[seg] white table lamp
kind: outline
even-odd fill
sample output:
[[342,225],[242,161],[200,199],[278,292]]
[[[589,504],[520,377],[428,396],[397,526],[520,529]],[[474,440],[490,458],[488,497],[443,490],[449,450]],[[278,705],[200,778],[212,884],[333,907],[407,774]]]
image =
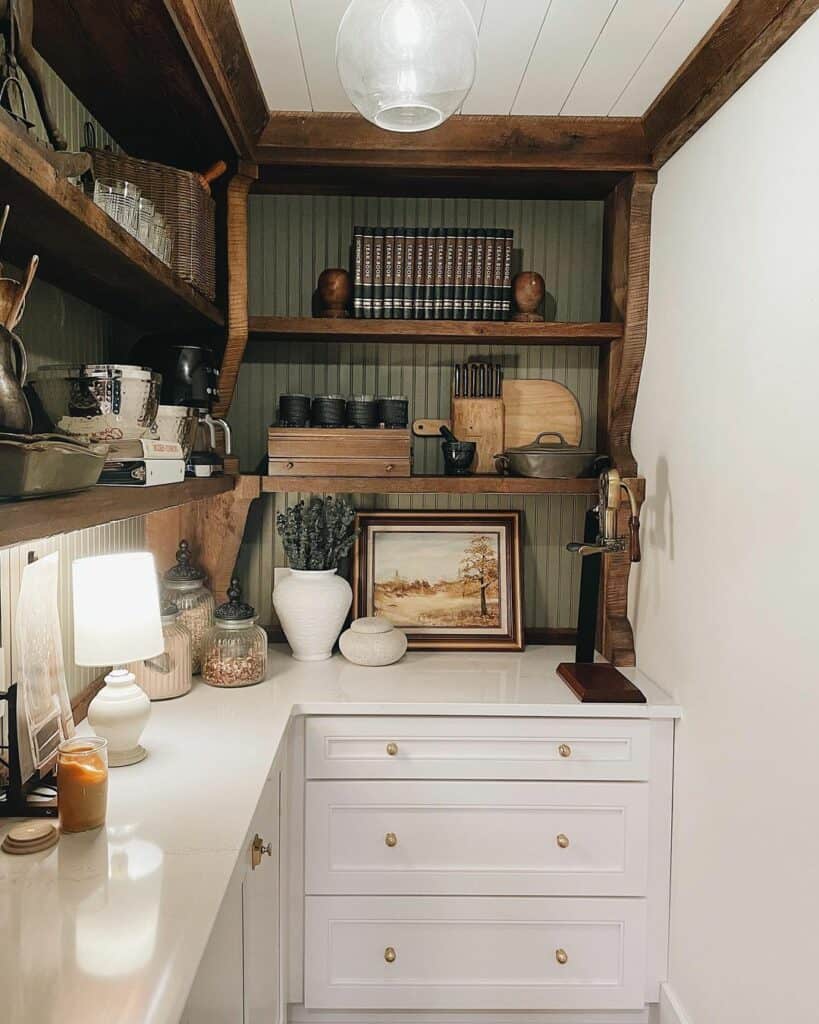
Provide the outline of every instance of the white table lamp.
[[75,663],[79,666],[113,666],[105,680],[105,685],[89,706],[88,720],[96,734],[108,740],[108,761],[110,766],[122,766],[143,760],[147,752],[138,742],[150,714],[150,700],[136,683],[134,675],[123,666],[132,662],[152,658],[164,653],[164,641],[161,627],[158,584],[153,555],[145,552],[132,552],[77,559],[73,564],[73,582]]

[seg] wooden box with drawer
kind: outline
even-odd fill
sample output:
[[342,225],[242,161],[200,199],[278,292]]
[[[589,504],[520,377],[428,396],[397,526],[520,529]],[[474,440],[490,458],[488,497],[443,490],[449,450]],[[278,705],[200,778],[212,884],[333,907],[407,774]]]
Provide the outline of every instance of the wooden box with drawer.
[[268,475],[281,476],[407,477],[411,475],[411,445],[409,429],[301,428],[270,427],[268,431]]

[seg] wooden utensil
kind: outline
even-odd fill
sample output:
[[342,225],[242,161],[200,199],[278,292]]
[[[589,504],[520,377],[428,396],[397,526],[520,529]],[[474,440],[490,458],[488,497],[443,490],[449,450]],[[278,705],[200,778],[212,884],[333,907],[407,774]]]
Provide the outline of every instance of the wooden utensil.
[[9,331],[13,331],[21,319],[25,300],[33,282],[39,262],[39,256],[35,254],[31,258],[27,270],[26,275],[18,290],[5,322],[5,326]]
[[539,379],[515,380],[505,379],[502,388],[504,407],[505,444],[507,448],[519,447],[531,443],[536,436],[544,431],[555,431],[562,434],[568,444],[575,446],[580,444],[582,436],[582,414],[576,398],[568,388],[556,381]]

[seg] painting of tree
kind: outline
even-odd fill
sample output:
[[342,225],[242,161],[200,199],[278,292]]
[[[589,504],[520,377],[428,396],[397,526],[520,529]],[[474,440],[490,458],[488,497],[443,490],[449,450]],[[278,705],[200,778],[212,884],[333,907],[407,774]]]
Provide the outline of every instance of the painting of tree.
[[487,591],[493,583],[497,583],[499,572],[496,538],[483,534],[478,534],[473,537],[467,546],[459,567],[459,579],[467,586],[471,584],[478,588],[480,600],[480,616],[485,619],[489,614],[487,599]]

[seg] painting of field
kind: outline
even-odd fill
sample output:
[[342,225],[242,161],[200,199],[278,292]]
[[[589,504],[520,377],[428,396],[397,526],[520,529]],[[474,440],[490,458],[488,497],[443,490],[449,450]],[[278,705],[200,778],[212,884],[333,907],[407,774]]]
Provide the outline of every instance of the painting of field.
[[499,599],[500,535],[496,532],[456,531],[432,532],[395,531],[375,534],[373,569],[373,612],[388,618],[394,625],[404,628],[483,629],[500,628],[502,624]]

